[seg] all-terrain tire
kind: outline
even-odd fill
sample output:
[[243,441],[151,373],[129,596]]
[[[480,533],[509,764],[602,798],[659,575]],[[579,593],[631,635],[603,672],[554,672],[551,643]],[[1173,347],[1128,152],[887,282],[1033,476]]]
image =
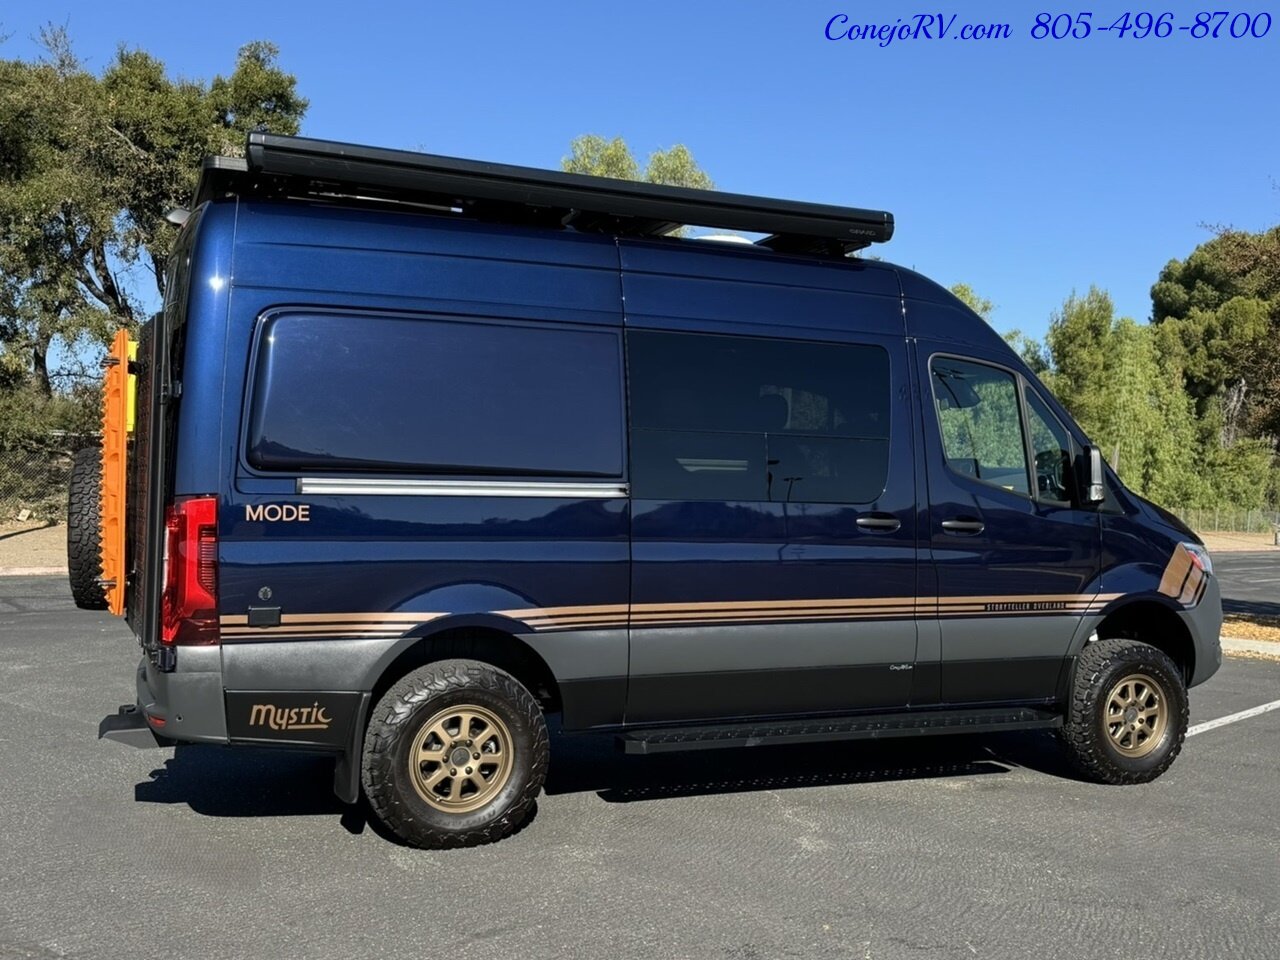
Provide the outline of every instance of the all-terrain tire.
[[[532,809],[543,784],[549,764],[549,744],[545,718],[537,701],[523,685],[505,671],[475,660],[452,659],[431,663],[406,674],[381,697],[374,709],[365,736],[361,768],[363,789],[374,813],[390,831],[410,846],[435,849],[469,846],[496,841],[516,830]],[[429,723],[456,708],[488,714],[502,728],[511,752],[504,784],[479,808],[456,813],[424,800],[423,783],[438,766],[415,759],[419,770],[428,769],[419,779],[411,765]],[[449,737],[466,738],[466,730]]]
[[[1130,639],[1104,639],[1087,645],[1078,659],[1061,736],[1067,755],[1078,773],[1086,779],[1105,784],[1134,784],[1152,781],[1169,768],[1181,750],[1189,722],[1188,697],[1182,673],[1167,655],[1151,645]],[[1156,742],[1139,747],[1136,734],[1128,750],[1118,744],[1110,729],[1122,730],[1123,713],[1108,713],[1110,694],[1129,677],[1153,679],[1163,695],[1157,698],[1165,715],[1163,727],[1153,738]],[[1142,748],[1148,752],[1135,755]]]
[[108,606],[105,592],[99,581],[102,576],[101,557],[101,448],[90,447],[75,451],[70,477],[67,524],[67,550],[70,587],[76,606],[85,609],[101,610]]

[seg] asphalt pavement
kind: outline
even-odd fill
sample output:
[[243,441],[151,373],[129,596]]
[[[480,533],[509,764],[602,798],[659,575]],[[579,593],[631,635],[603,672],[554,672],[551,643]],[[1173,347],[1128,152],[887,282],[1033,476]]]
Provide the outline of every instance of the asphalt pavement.
[[[99,718],[130,698],[137,647],[123,623],[107,615],[74,610],[59,578],[0,578],[0,960],[47,958],[487,958],[933,958],[1274,958],[1280,955],[1279,709],[1193,736],[1168,774],[1149,786],[1118,788],[1081,783],[1064,772],[1051,739],[1039,734],[622,757],[608,739],[556,737],[549,785],[527,827],[498,845],[436,853],[399,847],[330,793],[330,761],[313,756],[207,747],[141,750],[95,739]],[[1193,725],[1280,699],[1280,663],[1228,659],[1217,676],[1191,693]],[[1218,557],[1223,579],[1263,593],[1247,602],[1269,603],[1266,570]]]
[[1224,611],[1230,613],[1251,613],[1257,615],[1280,616],[1280,551],[1273,550],[1269,552],[1230,553],[1217,553],[1213,555],[1214,571],[1222,586]]

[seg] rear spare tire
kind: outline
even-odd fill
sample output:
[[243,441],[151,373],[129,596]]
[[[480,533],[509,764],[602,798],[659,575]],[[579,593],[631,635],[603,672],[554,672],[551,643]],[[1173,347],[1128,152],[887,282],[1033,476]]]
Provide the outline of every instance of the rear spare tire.
[[70,587],[75,604],[80,608],[99,610],[107,608],[107,599],[100,581],[102,576],[101,557],[101,450],[96,446],[75,451],[70,478],[67,523],[67,550]]

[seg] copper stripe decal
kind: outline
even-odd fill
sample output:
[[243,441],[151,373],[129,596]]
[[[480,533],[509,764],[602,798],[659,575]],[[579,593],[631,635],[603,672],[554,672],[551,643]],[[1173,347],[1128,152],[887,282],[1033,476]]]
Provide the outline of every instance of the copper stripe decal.
[[1207,576],[1188,550],[1179,545],[1174,551],[1164,571],[1158,587],[1158,592],[1175,600],[1185,607],[1193,607],[1198,604],[1207,583]]
[[257,628],[250,632],[222,633],[223,640],[255,640],[286,639],[297,640],[314,638],[319,639],[397,639],[403,635],[398,631],[381,631],[347,630],[330,632],[313,630],[298,632],[291,632],[277,628]]
[[[729,601],[635,604],[629,608],[632,616],[654,613],[706,612],[713,615],[718,612],[738,612],[760,610],[793,610],[800,612],[817,608],[839,608],[843,609],[899,607],[914,608],[935,604],[942,606],[969,606],[1002,603],[1087,603],[1104,602],[1118,598],[1122,594],[1051,594],[1045,595],[1004,594],[942,597],[834,598],[798,600]],[[529,621],[539,621],[609,614],[627,615],[628,605],[588,606],[513,609],[494,611],[498,615]]]
[[[1124,595],[1112,594],[1014,594],[932,597],[848,598],[781,600],[719,601],[637,604],[610,604],[500,610],[493,614],[520,620],[533,630],[618,627],[669,624],[723,624],[770,621],[778,622],[850,620],[885,618],[1000,615],[1086,614]],[[448,615],[442,612],[396,612],[282,614],[279,627],[249,627],[247,615],[226,615],[219,618],[225,636],[235,639],[258,638],[273,636],[400,636],[410,628]],[[1193,598],[1203,584],[1203,576],[1190,565],[1176,584],[1182,593]]]
[[[446,614],[437,612],[385,612],[381,613],[336,613],[314,614],[285,614],[281,616],[282,623],[289,624],[314,623],[365,623],[369,622],[388,623],[393,622],[415,624],[428,622]],[[248,620],[247,615],[228,615],[220,617],[220,623],[224,626],[247,626]]]
[[1172,598],[1178,598],[1181,594],[1188,575],[1194,566],[1189,553],[1180,547],[1176,547],[1164,571],[1157,591]]
[[[741,620],[772,621],[800,621],[816,619],[842,619],[853,620],[894,617],[911,617],[916,611],[909,608],[887,608],[882,610],[854,612],[839,610],[816,610],[803,613],[793,613],[766,611],[732,611],[711,615],[693,613],[675,614],[656,614],[638,615],[630,618],[630,623],[639,625],[657,623],[711,623]],[[535,629],[563,629],[566,625],[587,626],[598,626],[628,623],[627,618],[613,617],[574,617],[542,621],[534,620],[526,621],[527,625]]]
[[301,633],[305,632],[320,633],[359,632],[372,632],[402,634],[408,628],[404,625],[372,622],[346,625],[339,624],[331,625],[320,624],[310,625],[287,624],[279,626],[261,627],[234,626],[221,629],[223,634],[241,634],[250,635],[266,633]]
[[1179,602],[1186,606],[1193,605],[1196,601],[1204,576],[1203,571],[1193,564],[1188,574],[1182,591],[1177,598]]
[[[869,609],[851,613],[844,610],[813,610],[800,613],[777,611],[745,611],[708,615],[694,613],[674,614],[641,614],[631,619],[631,626],[638,627],[669,625],[712,625],[752,622],[781,622],[852,621],[880,619],[901,619],[915,615],[923,619],[932,619],[939,616],[956,617],[992,616],[993,612],[983,605],[970,605],[962,607],[950,607],[940,612],[926,613],[908,608]],[[579,617],[540,621],[529,620],[527,624],[537,630],[561,630],[573,628],[601,628],[611,626],[624,626],[626,622],[615,617]],[[1033,606],[994,612],[1004,614],[1031,616],[1040,615],[1085,614],[1101,607],[1086,602],[1046,608]]]
[[[676,610],[672,611],[637,609],[632,615],[631,619],[671,618],[676,619],[713,619],[723,616],[748,615],[800,617],[812,615],[846,614],[853,615],[873,614],[885,612],[913,612],[916,608],[911,605],[888,605],[873,607],[850,607],[832,604],[800,610],[780,608],[724,607],[714,611],[702,611]],[[531,616],[525,619],[525,623],[536,624],[599,619],[626,619],[626,614],[585,614],[554,617]]]

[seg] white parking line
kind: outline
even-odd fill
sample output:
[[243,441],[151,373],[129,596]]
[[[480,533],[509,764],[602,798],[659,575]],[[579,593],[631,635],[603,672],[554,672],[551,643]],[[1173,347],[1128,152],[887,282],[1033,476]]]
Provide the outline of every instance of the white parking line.
[[1187,731],[1187,736],[1191,736],[1211,730],[1232,723],[1243,720],[1275,710],[1280,709],[1280,700],[1271,702],[1213,720],[1191,726]]

